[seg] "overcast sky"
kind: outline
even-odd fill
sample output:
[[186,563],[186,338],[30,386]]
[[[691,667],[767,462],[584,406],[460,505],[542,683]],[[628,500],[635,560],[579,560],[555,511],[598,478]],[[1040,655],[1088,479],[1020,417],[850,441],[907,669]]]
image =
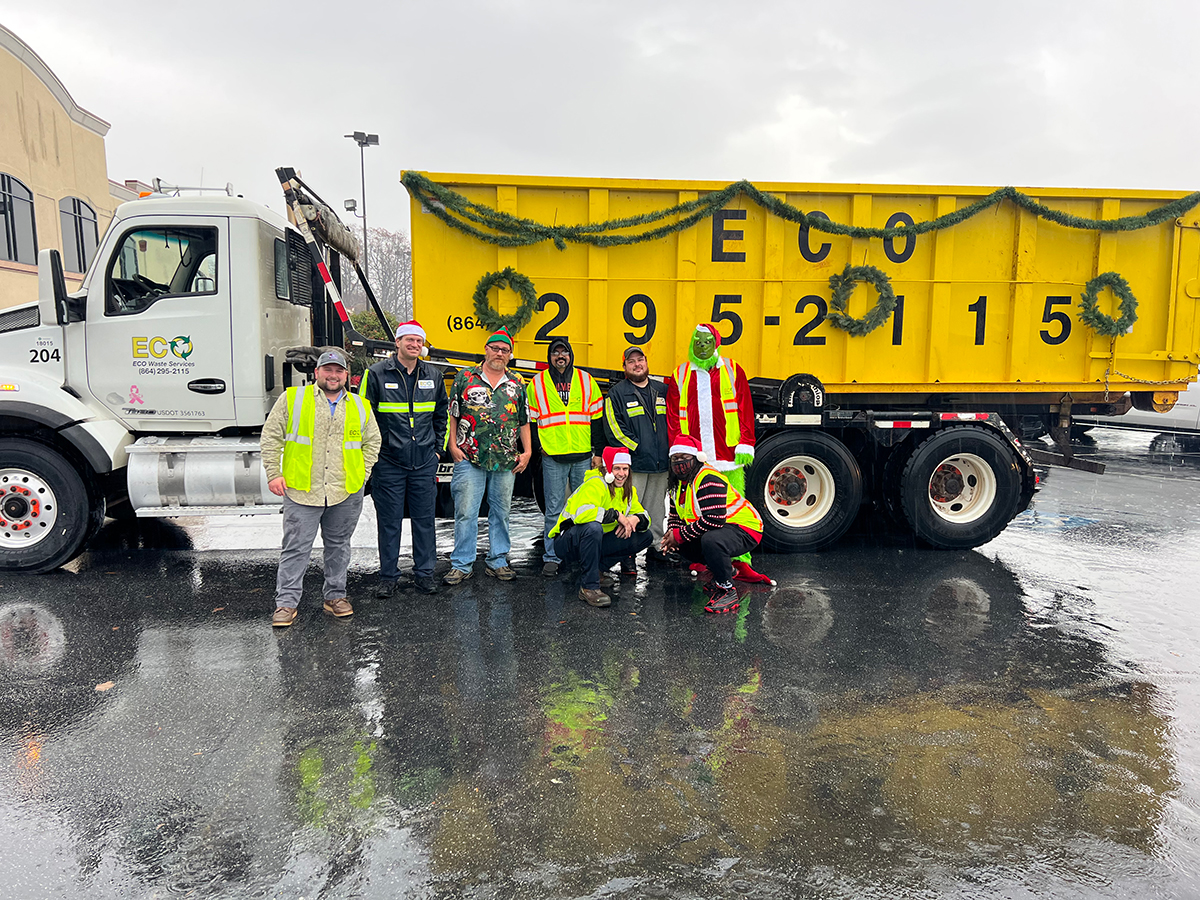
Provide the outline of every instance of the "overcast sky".
[[359,196],[359,149],[342,135],[358,129],[380,134],[380,145],[366,152],[368,211],[372,226],[408,227],[407,194],[397,181],[400,170],[771,181],[1200,188],[1200,119],[1194,112],[1200,76],[1200,2],[1010,2],[983,5],[969,2],[630,2],[517,0],[363,3],[266,3],[254,0],[119,5],[91,0],[0,0],[0,20],[45,59],[80,105],[113,124],[106,141],[110,177],[211,185],[230,182],[246,196],[281,209],[275,166],[294,165],[332,203]]

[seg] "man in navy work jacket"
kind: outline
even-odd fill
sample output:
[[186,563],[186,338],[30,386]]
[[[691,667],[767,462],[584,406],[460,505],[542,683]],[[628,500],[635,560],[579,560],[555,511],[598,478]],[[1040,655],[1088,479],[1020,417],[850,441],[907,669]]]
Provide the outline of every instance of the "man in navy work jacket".
[[413,557],[413,586],[423,594],[437,593],[433,576],[436,557],[435,505],[437,485],[438,452],[444,446],[448,417],[448,401],[442,371],[423,360],[426,336],[423,329],[415,320],[399,324],[395,333],[396,354],[372,366],[364,376],[359,391],[372,404],[384,440],[372,477],[371,490],[376,509],[380,568],[376,597],[387,598],[394,592],[399,578],[398,558],[406,498],[411,522]]

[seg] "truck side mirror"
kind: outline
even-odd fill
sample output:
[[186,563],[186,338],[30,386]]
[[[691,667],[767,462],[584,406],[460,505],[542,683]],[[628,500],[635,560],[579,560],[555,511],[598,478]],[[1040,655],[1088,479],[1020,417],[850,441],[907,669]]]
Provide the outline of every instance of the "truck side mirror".
[[39,252],[38,261],[38,303],[40,318],[43,325],[52,322],[62,325],[67,322],[67,293],[60,251],[53,249],[44,249]]

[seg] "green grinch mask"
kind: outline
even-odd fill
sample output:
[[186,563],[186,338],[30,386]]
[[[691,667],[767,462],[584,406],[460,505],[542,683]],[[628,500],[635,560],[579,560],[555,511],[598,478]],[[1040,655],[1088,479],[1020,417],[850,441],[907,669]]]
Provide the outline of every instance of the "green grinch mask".
[[714,336],[706,329],[698,329],[694,332],[692,341],[689,347],[689,360],[697,367],[706,371],[711,369],[717,362],[719,358],[716,353],[716,342]]

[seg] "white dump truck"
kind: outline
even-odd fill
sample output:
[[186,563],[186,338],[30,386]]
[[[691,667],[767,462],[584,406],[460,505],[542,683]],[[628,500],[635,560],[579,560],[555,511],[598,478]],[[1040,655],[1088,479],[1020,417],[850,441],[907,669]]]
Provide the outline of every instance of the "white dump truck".
[[[625,343],[647,346],[663,372],[679,358],[694,322],[709,319],[727,331],[722,341],[752,373],[760,451],[746,478],[750,498],[764,513],[767,546],[782,550],[816,550],[837,540],[864,506],[908,522],[917,539],[947,549],[977,546],[997,535],[1031,500],[1038,454],[1021,446],[1001,416],[1046,415],[1066,435],[1072,413],[1113,413],[1110,396],[1165,411],[1196,373],[1200,194],[1083,191],[1038,192],[1042,203],[1011,190],[771,184],[765,187],[454,176],[405,175],[413,200],[414,304],[434,343],[431,360],[448,368],[478,359],[456,348],[478,349],[481,305],[512,313],[515,302],[480,289],[490,270],[523,269],[531,277],[515,367],[534,368],[551,333],[567,333],[581,350],[579,361],[604,381]],[[45,572],[74,558],[109,516],[251,515],[278,512],[281,500],[268,490],[259,447],[260,428],[281,392],[310,373],[317,345],[340,345],[385,356],[394,344],[365,339],[351,328],[338,292],[340,262],[358,259],[354,237],[293,169],[278,169],[289,217],[237,197],[151,197],[119,206],[79,291],[67,294],[57,250],[39,254],[39,301],[0,312],[0,570]],[[1133,336],[1100,340],[1069,315],[1080,287],[1123,271],[1143,304]],[[829,285],[843,264],[865,262],[877,287],[897,286],[870,336],[830,328],[842,299]],[[630,215],[654,228],[629,238]],[[864,287],[849,320],[872,303]],[[386,322],[359,268],[358,273],[390,339]],[[926,224],[963,218],[935,235]],[[1087,227],[1066,230],[1064,209]]]
[[[120,205],[78,292],[67,295],[57,250],[39,253],[39,302],[0,312],[0,569],[40,572],[60,566],[80,553],[108,515],[168,516],[277,513],[281,499],[267,490],[257,436],[273,404],[287,385],[304,383],[305,351],[287,358],[288,349],[343,343],[340,318],[326,301],[323,278],[337,274],[340,253],[318,246],[326,265],[314,265],[314,239],[305,222],[300,228],[260,205],[234,196],[150,197]],[[358,253],[353,237],[313,195],[292,191],[293,170],[280,170],[291,211],[304,210],[327,244],[334,233],[351,255]]]

